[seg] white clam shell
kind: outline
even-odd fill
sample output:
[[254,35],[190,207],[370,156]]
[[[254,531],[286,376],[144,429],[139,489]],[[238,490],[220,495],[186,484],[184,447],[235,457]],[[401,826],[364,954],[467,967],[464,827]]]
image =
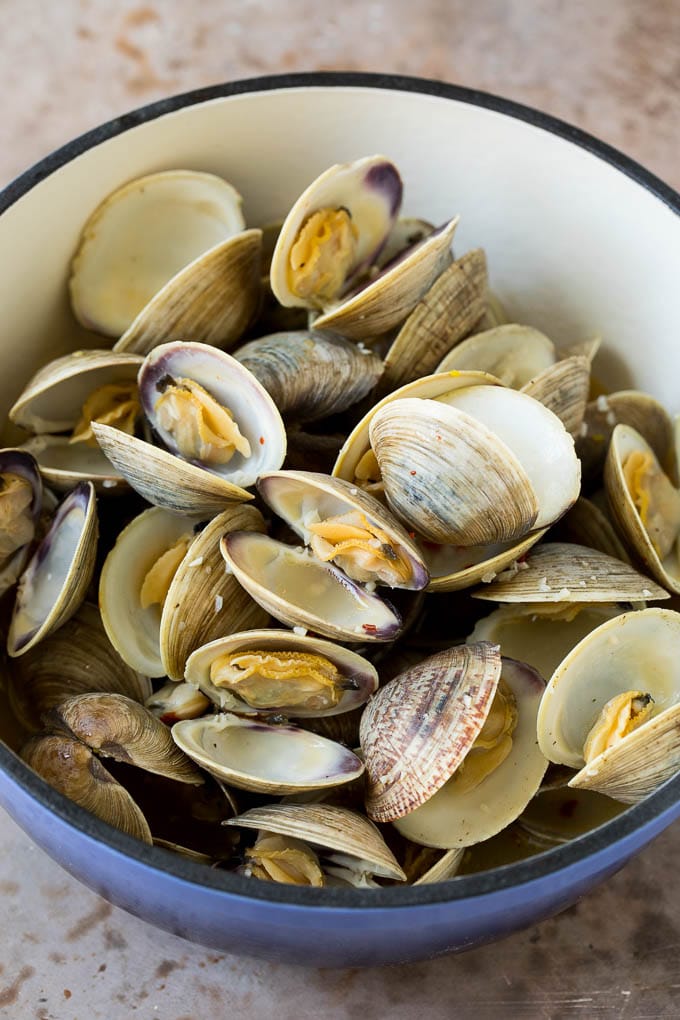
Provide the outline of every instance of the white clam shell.
[[442,359],[437,368],[437,372],[456,370],[478,370],[488,372],[510,387],[519,389],[540,373],[554,364],[557,358],[554,344],[541,332],[531,327],[515,323],[502,325],[471,335],[458,344]]

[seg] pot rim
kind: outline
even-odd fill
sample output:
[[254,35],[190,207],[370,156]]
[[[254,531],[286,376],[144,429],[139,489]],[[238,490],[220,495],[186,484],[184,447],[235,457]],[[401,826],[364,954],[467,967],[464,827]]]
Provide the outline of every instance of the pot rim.
[[[641,832],[646,827],[657,829],[680,813],[680,775],[671,779],[640,803],[594,830],[563,845],[516,863],[432,885],[370,889],[312,889],[253,881],[228,872],[211,869],[163,849],[141,843],[106,824],[53,789],[0,740],[0,769],[44,808],[81,833],[149,869],[162,871],[178,880],[225,895],[310,908],[369,910],[380,908],[421,907],[477,898],[543,879],[574,866]],[[549,114],[487,92],[435,80],[391,74],[328,71],[262,76],[209,86],[155,101],[107,122],[79,136],[40,160],[0,191],[0,215],[51,174],[86,151],[130,129],[183,108],[212,100],[251,93],[306,88],[365,88],[430,95],[488,109],[525,122],[571,142],[619,170],[680,215],[680,194],[628,156],[592,135]]]

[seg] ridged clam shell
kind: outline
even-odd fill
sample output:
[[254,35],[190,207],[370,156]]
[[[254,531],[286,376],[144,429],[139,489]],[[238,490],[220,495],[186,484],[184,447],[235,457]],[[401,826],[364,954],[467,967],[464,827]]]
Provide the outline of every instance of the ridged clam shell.
[[556,354],[554,345],[545,334],[529,326],[506,323],[477,333],[464,339],[445,355],[435,371],[440,372],[455,370],[476,370],[485,371],[497,377],[504,385],[520,388],[556,362]]
[[415,886],[435,883],[449,880],[455,877],[461,865],[463,857],[465,852],[465,848],[456,848],[444,852],[436,863],[429,868],[424,874],[413,883]]
[[427,591],[432,592],[458,591],[482,582],[487,583],[507,569],[512,570],[515,563],[526,555],[529,550],[545,536],[547,529],[540,529],[529,534],[518,542],[480,546],[457,547],[449,545],[435,546],[423,542],[422,547],[425,561],[430,571],[430,578]]
[[415,379],[434,372],[442,357],[467,335],[483,314],[486,304],[487,279],[486,258],[481,248],[465,254],[442,272],[412,311],[391,346],[385,358],[385,371],[379,387],[382,392],[388,392]]
[[195,649],[227,633],[263,626],[268,622],[268,613],[253,600],[233,576],[226,573],[220,549],[220,540],[231,531],[264,532],[265,526],[262,516],[255,507],[236,505],[225,510],[211,521],[195,538],[178,568],[169,587],[160,622],[160,653],[164,672],[173,680],[183,680],[187,659]]
[[582,424],[588,399],[590,383],[590,362],[584,356],[573,356],[560,361],[546,369],[523,386],[522,391],[537,400],[553,412],[562,422],[566,430],[573,436],[578,436]]
[[363,816],[345,808],[324,804],[288,804],[274,804],[253,808],[234,818],[228,820],[227,825],[267,831],[303,840],[313,845],[354,857],[367,863],[372,874],[405,882],[406,876],[375,825]]
[[298,728],[251,721],[226,712],[217,715],[175,723],[171,732],[176,744],[194,761],[213,775],[235,787],[261,793],[283,794],[334,787],[350,782],[364,772],[364,765],[358,757],[340,745]]
[[33,555],[20,579],[7,640],[8,653],[11,657],[22,655],[53,631],[65,623],[78,609],[83,602],[94,572],[97,551],[98,523],[94,488],[89,481],[77,486],[58,507],[48,532]]
[[431,234],[435,228],[433,224],[428,221],[416,218],[399,217],[394,224],[384,245],[375,261],[375,265],[379,268],[383,268],[394,259],[411,247]]
[[344,411],[367,396],[379,380],[383,370],[382,361],[369,350],[346,341],[342,337],[308,331],[278,333],[251,341],[234,352],[234,357],[254,375],[269,393],[283,416],[296,422],[310,422]]
[[629,553],[609,519],[594,501],[580,497],[561,520],[557,529],[560,538],[597,550],[626,563],[631,562]]
[[[36,460],[27,452],[20,449],[5,448],[0,450],[0,479],[7,474],[17,475],[28,483],[31,490],[31,501],[27,508],[29,516],[33,523],[33,539],[41,515],[43,503],[43,487]],[[31,550],[31,540],[18,548],[0,563],[0,597],[17,581],[26,564]]]
[[130,795],[114,778],[84,744],[63,735],[34,736],[22,749],[21,756],[51,787],[110,825],[148,844],[153,843],[149,827],[142,813]]
[[639,432],[654,451],[661,464],[674,480],[678,480],[675,453],[673,422],[665,408],[652,395],[632,390],[601,396],[587,404],[582,429],[576,444],[577,453],[581,461],[584,480],[595,480],[600,476],[604,466],[613,432],[618,424],[629,426]]
[[102,754],[176,781],[200,786],[204,780],[197,768],[180,750],[173,741],[169,729],[144,706],[120,694],[95,692],[78,695],[67,699],[50,713],[50,722],[67,731],[90,748]]
[[492,702],[501,672],[501,659],[498,647],[485,642],[448,649],[429,658],[402,674],[380,689],[365,709],[361,724],[361,745],[366,764],[367,782],[366,806],[369,817],[380,822],[393,821],[409,813],[429,799],[448,779],[464,758],[481,729]]
[[527,555],[524,569],[511,572],[512,576],[499,578],[472,593],[475,598],[501,602],[535,603],[548,602],[631,602],[666,599],[670,595],[649,578],[641,574],[630,565],[594,549],[571,543],[555,543],[540,544]]
[[31,732],[38,732],[42,715],[69,697],[93,691],[108,691],[120,693],[143,703],[151,694],[151,684],[147,677],[130,668],[120,657],[108,639],[96,607],[85,602],[78,612],[58,630],[18,659],[8,676],[8,689],[12,711],[24,728]]
[[497,435],[466,413],[436,401],[403,398],[384,405],[372,418],[369,428],[370,440],[380,467],[389,504],[396,514],[428,540],[459,545],[481,545],[518,539],[527,533],[536,521],[539,509],[530,480],[519,461]]

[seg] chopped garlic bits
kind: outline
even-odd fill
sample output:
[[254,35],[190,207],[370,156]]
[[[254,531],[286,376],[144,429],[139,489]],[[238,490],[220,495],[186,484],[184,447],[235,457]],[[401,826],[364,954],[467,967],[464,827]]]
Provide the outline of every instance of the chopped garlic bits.
[[648,720],[653,710],[654,700],[650,694],[639,691],[627,691],[610,699],[603,707],[595,723],[589,732],[584,745],[583,756],[587,764],[609,748],[614,746],[635,729]]
[[181,456],[190,461],[197,460],[205,464],[227,464],[237,452],[246,458],[252,453],[248,439],[242,435],[231,411],[223,406],[200,385],[191,379],[166,377],[162,393],[155,405],[159,426],[171,435]]
[[292,292],[315,307],[321,308],[341,293],[351,267],[354,263],[358,233],[347,210],[327,208],[314,212],[303,224],[290,251],[288,271],[288,283]]

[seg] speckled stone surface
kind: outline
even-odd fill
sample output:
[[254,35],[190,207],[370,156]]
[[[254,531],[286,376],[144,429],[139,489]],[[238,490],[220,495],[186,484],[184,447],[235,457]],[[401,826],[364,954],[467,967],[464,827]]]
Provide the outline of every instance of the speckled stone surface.
[[[675,0],[436,0],[346,0],[341,4],[318,0],[206,0],[191,6],[181,0],[147,3],[130,0],[2,0],[0,44],[0,185],[55,147],[102,121],[166,94],[239,77],[309,69],[382,70],[440,78],[488,90],[543,108],[592,132],[636,158],[675,187],[680,187],[677,153],[680,112],[680,4]],[[506,941],[453,958],[386,970],[308,971],[215,954],[158,931],[106,903],[70,878],[1,814],[0,835],[0,1017],[21,1020],[123,1020],[133,1017],[177,1020],[346,1018],[389,1017],[393,1020],[460,1018],[674,1018],[680,1016],[680,877],[680,828],[673,828],[612,880],[563,915]]]

